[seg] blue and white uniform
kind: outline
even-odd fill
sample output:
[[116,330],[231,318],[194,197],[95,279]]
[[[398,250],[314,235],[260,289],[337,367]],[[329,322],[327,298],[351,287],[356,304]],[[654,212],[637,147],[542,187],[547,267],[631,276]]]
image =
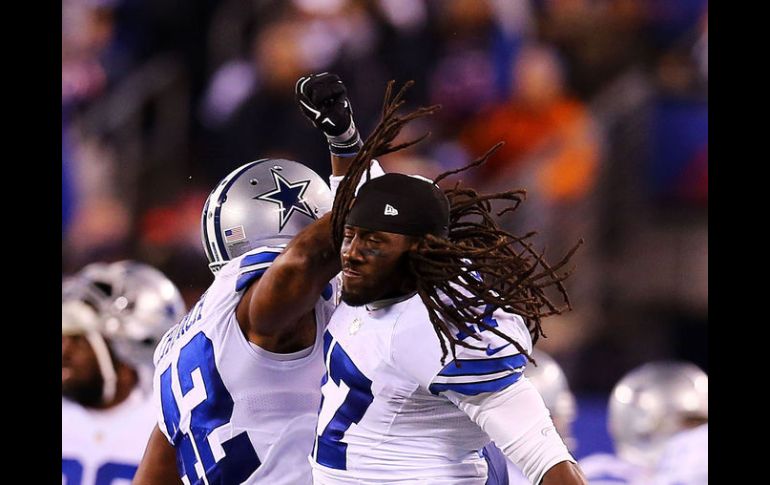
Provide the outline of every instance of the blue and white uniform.
[[235,310],[244,292],[267,268],[282,251],[282,247],[260,247],[232,260],[217,273],[215,280],[188,315],[162,338],[155,352],[154,402],[160,411],[158,418],[159,428],[176,449],[178,467],[184,484],[311,484],[311,474],[307,459],[312,447],[316,420],[320,399],[319,382],[323,374],[323,331],[334,309],[335,291],[330,283],[315,306],[316,338],[313,347],[293,354],[274,354],[247,341],[236,319]]
[[[449,353],[446,364],[441,363],[442,351],[426,309],[418,295],[394,302],[377,302],[369,306],[351,307],[342,303],[335,312],[324,336],[324,360],[327,371],[322,387],[323,397],[318,421],[316,442],[310,457],[315,484],[408,483],[432,484],[483,485],[487,478],[487,465],[480,451],[493,438],[507,457],[515,457],[532,480],[539,480],[547,469],[564,460],[574,461],[555,432],[542,400],[527,379],[522,376],[527,360],[512,344],[488,331],[480,331],[481,341],[466,340],[481,348],[477,350],[457,346],[455,360]],[[523,320],[517,316],[497,310],[487,316],[485,322],[516,340],[527,352],[531,351],[531,338]],[[556,434],[559,445],[541,441]],[[543,445],[536,450],[526,444],[538,441]]]
[[84,407],[66,398],[62,398],[62,485],[97,485],[102,484],[129,485],[136,471],[156,421],[156,413],[148,396],[138,385],[124,401],[108,409],[102,410]]

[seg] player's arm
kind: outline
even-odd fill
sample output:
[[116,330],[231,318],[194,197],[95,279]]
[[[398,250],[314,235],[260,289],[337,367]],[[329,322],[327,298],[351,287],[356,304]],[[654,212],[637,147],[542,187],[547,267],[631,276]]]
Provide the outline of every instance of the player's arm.
[[[339,270],[339,258],[332,247],[330,218],[328,214],[298,234],[264,274],[247,289],[236,310],[238,321],[256,336],[272,336],[292,330],[302,316],[309,312],[329,281]],[[299,108],[312,124],[326,136],[331,156],[332,177],[331,181],[333,193],[361,145],[360,136],[353,120],[351,107],[345,86],[336,74],[321,73],[302,77],[295,84],[295,96]]]
[[[487,344],[486,350],[459,348],[454,359],[440,368],[435,367],[442,353],[438,345],[431,346],[423,353],[426,357],[419,362],[408,344],[399,345],[396,357],[402,360],[411,354],[412,369],[425,369],[419,372],[413,370],[413,376],[432,393],[443,395],[471,418],[488,435],[503,454],[516,465],[533,484],[579,485],[587,483],[555,427],[541,395],[523,373],[528,361],[526,356],[500,337],[483,332],[481,341]],[[500,330],[516,341],[527,353],[532,351],[531,337],[522,317],[497,309],[491,317]],[[489,355],[490,348],[495,349],[493,355]]]
[[236,310],[236,315],[241,325],[246,324],[249,331],[261,336],[272,336],[291,331],[303,316],[313,309],[318,299],[329,282],[341,269],[339,257],[333,245],[331,227],[331,214],[329,212],[297,234],[262,276],[246,290]]
[[494,392],[486,392],[474,395],[467,395],[454,391],[446,392],[447,397],[453,402],[487,433],[504,454],[519,467],[532,483],[546,485],[581,485],[587,483],[578,467],[552,422],[550,414],[537,390],[524,376],[512,384]]
[[176,465],[176,455],[174,449],[156,425],[151,434],[144,454],[132,482],[133,485],[163,485],[181,483]]

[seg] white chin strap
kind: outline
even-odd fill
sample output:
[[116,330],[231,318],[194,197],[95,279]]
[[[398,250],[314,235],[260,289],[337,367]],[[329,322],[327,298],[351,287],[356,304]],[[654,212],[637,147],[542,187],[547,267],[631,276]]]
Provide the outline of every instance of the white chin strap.
[[85,336],[95,354],[101,375],[103,379],[103,387],[102,398],[104,404],[109,403],[114,399],[116,391],[117,375],[106,343],[104,339],[98,332],[91,331],[86,333]]

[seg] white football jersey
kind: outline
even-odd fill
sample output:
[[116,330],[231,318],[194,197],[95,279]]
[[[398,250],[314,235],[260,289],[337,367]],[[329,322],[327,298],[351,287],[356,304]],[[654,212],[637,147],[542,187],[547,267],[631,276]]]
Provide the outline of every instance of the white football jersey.
[[149,396],[136,387],[123,402],[109,409],[99,410],[84,407],[66,398],[62,398],[62,485],[96,485],[100,484],[129,485],[141,460],[150,435],[156,421],[156,413]]
[[160,413],[158,419],[159,427],[176,449],[178,468],[185,484],[311,484],[311,472],[306,459],[313,445],[315,423],[320,401],[319,383],[323,373],[323,331],[334,309],[334,288],[329,284],[316,305],[316,341],[311,349],[293,354],[275,354],[261,349],[247,340],[236,319],[235,310],[245,289],[266,270],[283,249],[262,247],[251,251],[225,265],[217,274],[215,280],[186,317],[162,338],[155,352],[154,400]]
[[601,453],[597,453],[588,456],[580,460],[579,465],[590,485],[618,485],[622,484],[631,485],[650,485],[652,482],[652,471],[644,467],[626,461],[613,454]]
[[658,467],[655,483],[657,485],[699,485],[708,483],[708,424],[704,424],[695,428],[680,432],[670,438],[665,445]]
[[[483,485],[487,477],[487,466],[479,451],[490,441],[486,433],[452,402],[445,390],[467,396],[504,389],[520,379],[526,363],[526,357],[507,341],[487,330],[479,332],[480,342],[465,336],[466,341],[481,348],[477,350],[457,346],[455,360],[449,352],[446,363],[441,364],[442,350],[426,309],[418,295],[376,310],[340,304],[324,334],[324,357],[327,373],[324,377],[316,440],[310,460],[313,467],[314,483],[399,483]],[[531,351],[531,337],[521,317],[497,310],[486,317],[485,322],[516,340],[527,352]]]

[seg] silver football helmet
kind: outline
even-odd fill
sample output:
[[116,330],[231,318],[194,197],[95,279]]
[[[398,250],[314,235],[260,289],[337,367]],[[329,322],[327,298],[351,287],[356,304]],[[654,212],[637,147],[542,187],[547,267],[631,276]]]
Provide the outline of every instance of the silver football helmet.
[[527,365],[525,369],[524,374],[532,383],[542,397],[546,406],[549,410],[557,430],[570,449],[574,451],[576,445],[571,428],[576,416],[576,403],[575,398],[569,387],[566,377],[561,367],[551,356],[540,350],[534,349],[532,355],[538,365]]
[[330,189],[324,180],[311,169],[297,162],[281,159],[261,159],[241,166],[223,179],[211,193],[205,203],[202,214],[202,241],[211,271],[215,273],[230,260],[262,245],[278,245],[288,243],[298,232],[330,210],[333,202]]
[[614,388],[611,394],[608,413],[608,428],[613,439],[618,456],[624,460],[645,467],[654,466],[660,456],[665,441],[672,435],[686,427],[685,419],[708,419],[708,377],[703,371],[693,364],[685,362],[663,361],[644,364],[625,375]]
[[[165,275],[151,266],[133,261],[123,261],[115,263],[91,263],[72,277],[65,279],[62,283],[62,333],[81,333],[86,335],[96,355],[105,384],[104,399],[109,401],[114,392],[115,370],[106,345],[107,341],[117,357],[138,370],[152,366],[153,353],[160,339],[168,329],[179,321],[185,315],[185,305],[179,290]],[[94,325],[84,308],[90,308],[98,320],[98,326]]]
[[96,291],[97,307],[103,322],[103,333],[111,342],[118,357],[133,366],[152,365],[152,356],[159,340],[170,327],[179,322],[186,312],[184,301],[177,287],[160,271],[149,265],[133,261],[122,261],[110,264],[97,263],[84,267],[78,275],[90,282],[91,289]]

